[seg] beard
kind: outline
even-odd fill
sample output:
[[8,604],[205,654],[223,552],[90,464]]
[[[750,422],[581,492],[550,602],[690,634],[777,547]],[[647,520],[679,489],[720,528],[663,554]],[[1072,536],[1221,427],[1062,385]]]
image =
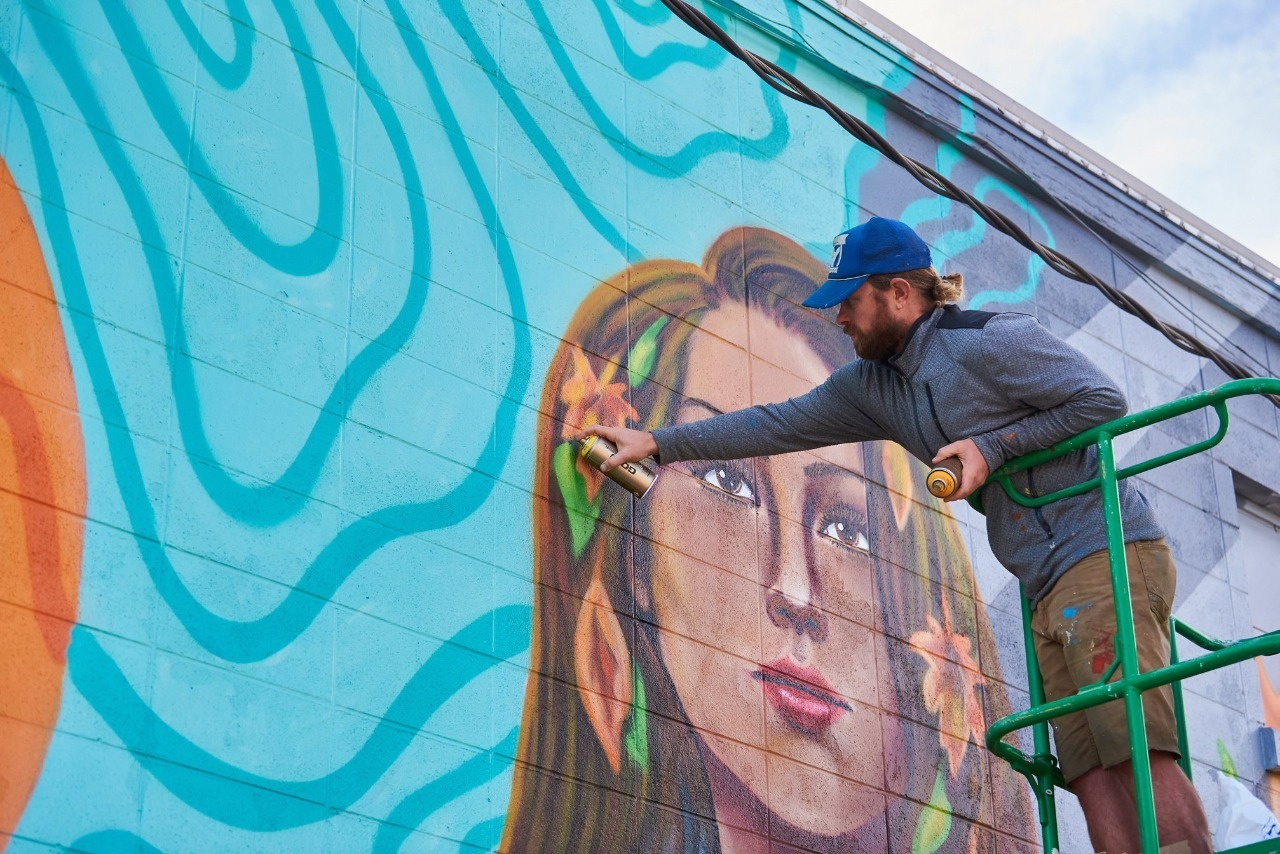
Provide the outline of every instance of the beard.
[[851,333],[855,352],[858,357],[867,360],[884,360],[896,354],[902,342],[903,330],[886,317],[882,316],[876,318],[870,328],[862,333]]

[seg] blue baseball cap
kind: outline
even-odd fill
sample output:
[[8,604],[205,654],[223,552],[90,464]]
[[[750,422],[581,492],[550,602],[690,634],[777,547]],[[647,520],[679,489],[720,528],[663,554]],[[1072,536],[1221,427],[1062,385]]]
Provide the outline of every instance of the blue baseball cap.
[[833,242],[833,255],[826,282],[804,301],[802,305],[813,308],[828,308],[841,302],[856,290],[872,274],[895,273],[931,267],[932,259],[928,246],[908,225],[898,221],[873,216],[868,222],[850,229],[836,236]]

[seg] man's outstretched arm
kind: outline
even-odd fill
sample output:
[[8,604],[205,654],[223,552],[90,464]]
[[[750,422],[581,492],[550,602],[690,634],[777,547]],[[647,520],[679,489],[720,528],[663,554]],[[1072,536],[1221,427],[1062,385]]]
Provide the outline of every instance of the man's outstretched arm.
[[805,394],[780,403],[759,405],[694,422],[663,427],[650,432],[621,427],[592,426],[578,433],[573,439],[580,441],[590,435],[602,436],[617,446],[618,451],[600,467],[603,472],[627,462],[635,462],[647,456],[653,456],[663,463],[692,459],[736,459],[812,449],[831,445],[885,438],[884,431],[860,404],[858,391],[861,386],[858,363],[854,362],[839,369],[823,383]]

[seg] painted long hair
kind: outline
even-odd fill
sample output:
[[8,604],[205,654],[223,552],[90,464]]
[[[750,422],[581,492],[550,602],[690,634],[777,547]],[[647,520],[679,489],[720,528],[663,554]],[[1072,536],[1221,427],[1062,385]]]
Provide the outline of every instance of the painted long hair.
[[[751,308],[796,332],[832,370],[851,358],[849,342],[836,325],[797,305],[825,276],[825,267],[791,240],[763,229],[737,228],[718,237],[700,265],[670,260],[642,261],[592,290],[575,313],[546,374],[537,428],[533,520],[534,637],[503,852],[719,852],[719,834],[703,755],[661,655],[648,592],[645,523],[626,491],[609,485],[589,497],[582,493],[565,437],[582,424],[561,393],[566,383],[580,379],[584,357],[599,389],[607,389],[644,430],[669,423],[681,397],[689,338],[704,316],[723,307]],[[974,703],[986,698],[984,714],[1005,714],[1007,704],[988,623],[976,600],[966,550],[953,520],[930,495],[910,486],[923,481],[923,470],[895,445],[868,442],[863,446],[872,532],[873,575],[882,607],[883,649],[893,673],[921,674],[917,679],[894,679],[891,704],[881,715],[912,717],[923,725],[904,725],[896,806],[901,815],[888,826],[932,833],[929,850],[975,850],[978,830],[962,822],[924,820],[946,813],[922,808],[938,801],[938,768],[945,768],[943,790],[972,802],[975,779],[980,781],[976,816],[992,816],[991,785],[1026,788],[1019,780],[987,772],[985,747],[971,743],[958,765],[932,727],[954,710],[940,705],[931,713],[924,656],[909,644],[935,627],[973,640],[973,658],[989,652],[981,673],[958,679],[965,685],[980,683]],[[634,703],[625,727],[631,753],[615,772],[578,696],[573,635],[585,593],[596,578],[626,630],[632,666],[644,688],[644,704]],[[1004,809],[1006,821],[1028,817],[1025,792]]]

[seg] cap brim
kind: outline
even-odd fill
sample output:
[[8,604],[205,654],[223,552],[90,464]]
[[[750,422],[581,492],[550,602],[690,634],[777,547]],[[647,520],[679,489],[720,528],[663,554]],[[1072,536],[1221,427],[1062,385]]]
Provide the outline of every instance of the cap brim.
[[846,279],[829,279],[819,288],[810,295],[802,304],[807,307],[821,309],[828,308],[838,304],[844,300],[869,278],[869,274]]

